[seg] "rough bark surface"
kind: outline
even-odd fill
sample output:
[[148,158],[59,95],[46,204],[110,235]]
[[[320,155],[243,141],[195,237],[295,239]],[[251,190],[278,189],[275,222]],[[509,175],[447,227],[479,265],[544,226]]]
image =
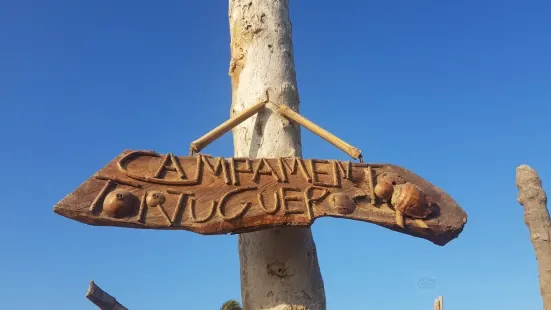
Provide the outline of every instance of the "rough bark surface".
[[113,297],[103,290],[92,281],[90,281],[88,290],[86,296],[90,301],[103,310],[129,310],[122,305]]
[[[231,39],[231,59],[229,72],[232,82],[232,114],[241,111],[247,107],[253,105],[267,95],[270,101],[285,105],[298,112],[299,101],[294,63],[288,0],[229,0],[229,19]],[[281,228],[243,234],[239,235],[239,249],[240,257],[243,307],[247,310],[268,309],[326,309],[324,287],[312,234],[310,228]],[[268,108],[233,129],[235,157],[263,157],[267,158],[301,156],[300,128]]]
[[516,175],[516,183],[519,191],[518,196],[518,201],[524,208],[524,216],[525,222],[530,232],[530,237],[535,250],[537,261],[538,260],[540,288],[544,306],[544,310],[551,310],[551,222],[549,213],[546,206],[547,202],[546,194],[542,187],[541,181],[536,171],[527,165],[522,165],[517,168]]

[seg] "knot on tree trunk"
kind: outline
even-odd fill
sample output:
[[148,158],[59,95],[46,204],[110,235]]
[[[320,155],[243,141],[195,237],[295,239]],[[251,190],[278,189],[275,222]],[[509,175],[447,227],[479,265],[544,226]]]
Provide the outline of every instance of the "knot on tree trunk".
[[268,273],[273,276],[280,278],[284,278],[292,276],[291,275],[287,267],[282,263],[276,262],[267,265]]

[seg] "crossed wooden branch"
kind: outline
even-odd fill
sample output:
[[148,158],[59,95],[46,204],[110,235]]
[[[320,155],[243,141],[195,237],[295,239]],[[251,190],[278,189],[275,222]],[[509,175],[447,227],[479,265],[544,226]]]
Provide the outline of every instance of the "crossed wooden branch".
[[363,163],[363,157],[360,150],[347,143],[286,106],[273,102],[269,100],[268,92],[266,92],[266,97],[258,102],[258,103],[234,115],[228,120],[212,130],[200,138],[192,142],[190,146],[190,154],[198,153],[208,145],[252,116],[266,107],[269,102],[276,107],[278,112],[286,118],[299,124],[343,151],[354,159],[358,159]]

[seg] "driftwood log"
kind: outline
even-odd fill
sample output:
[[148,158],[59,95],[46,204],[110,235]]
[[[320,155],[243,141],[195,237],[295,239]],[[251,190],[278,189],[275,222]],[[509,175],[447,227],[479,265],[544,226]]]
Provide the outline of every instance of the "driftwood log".
[[522,165],[516,168],[516,183],[518,190],[518,202],[524,207],[524,217],[525,223],[529,230],[532,243],[535,250],[536,258],[538,262],[539,272],[540,290],[544,306],[544,310],[551,310],[551,222],[549,213],[547,207],[547,197],[545,191],[543,190],[541,181],[536,171],[527,165]]
[[90,281],[88,290],[86,294],[86,298],[88,299],[102,310],[129,310],[122,305],[113,297],[103,290],[92,281]]
[[54,206],[55,213],[87,224],[152,229],[176,229],[192,231],[204,235],[247,232],[279,226],[310,226],[316,218],[326,216],[352,219],[373,223],[399,232],[429,240],[438,245],[444,245],[459,235],[467,220],[466,214],[450,196],[414,173],[396,165],[357,163],[329,160],[290,158],[258,159],[236,158],[217,158],[202,154],[180,157],[169,154],[160,154],[150,151],[125,151]]

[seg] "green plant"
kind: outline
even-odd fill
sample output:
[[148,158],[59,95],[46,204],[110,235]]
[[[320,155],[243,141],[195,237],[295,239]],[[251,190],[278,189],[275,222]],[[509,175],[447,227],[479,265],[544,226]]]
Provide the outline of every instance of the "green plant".
[[228,300],[221,306],[220,310],[243,310],[239,302],[235,300]]

